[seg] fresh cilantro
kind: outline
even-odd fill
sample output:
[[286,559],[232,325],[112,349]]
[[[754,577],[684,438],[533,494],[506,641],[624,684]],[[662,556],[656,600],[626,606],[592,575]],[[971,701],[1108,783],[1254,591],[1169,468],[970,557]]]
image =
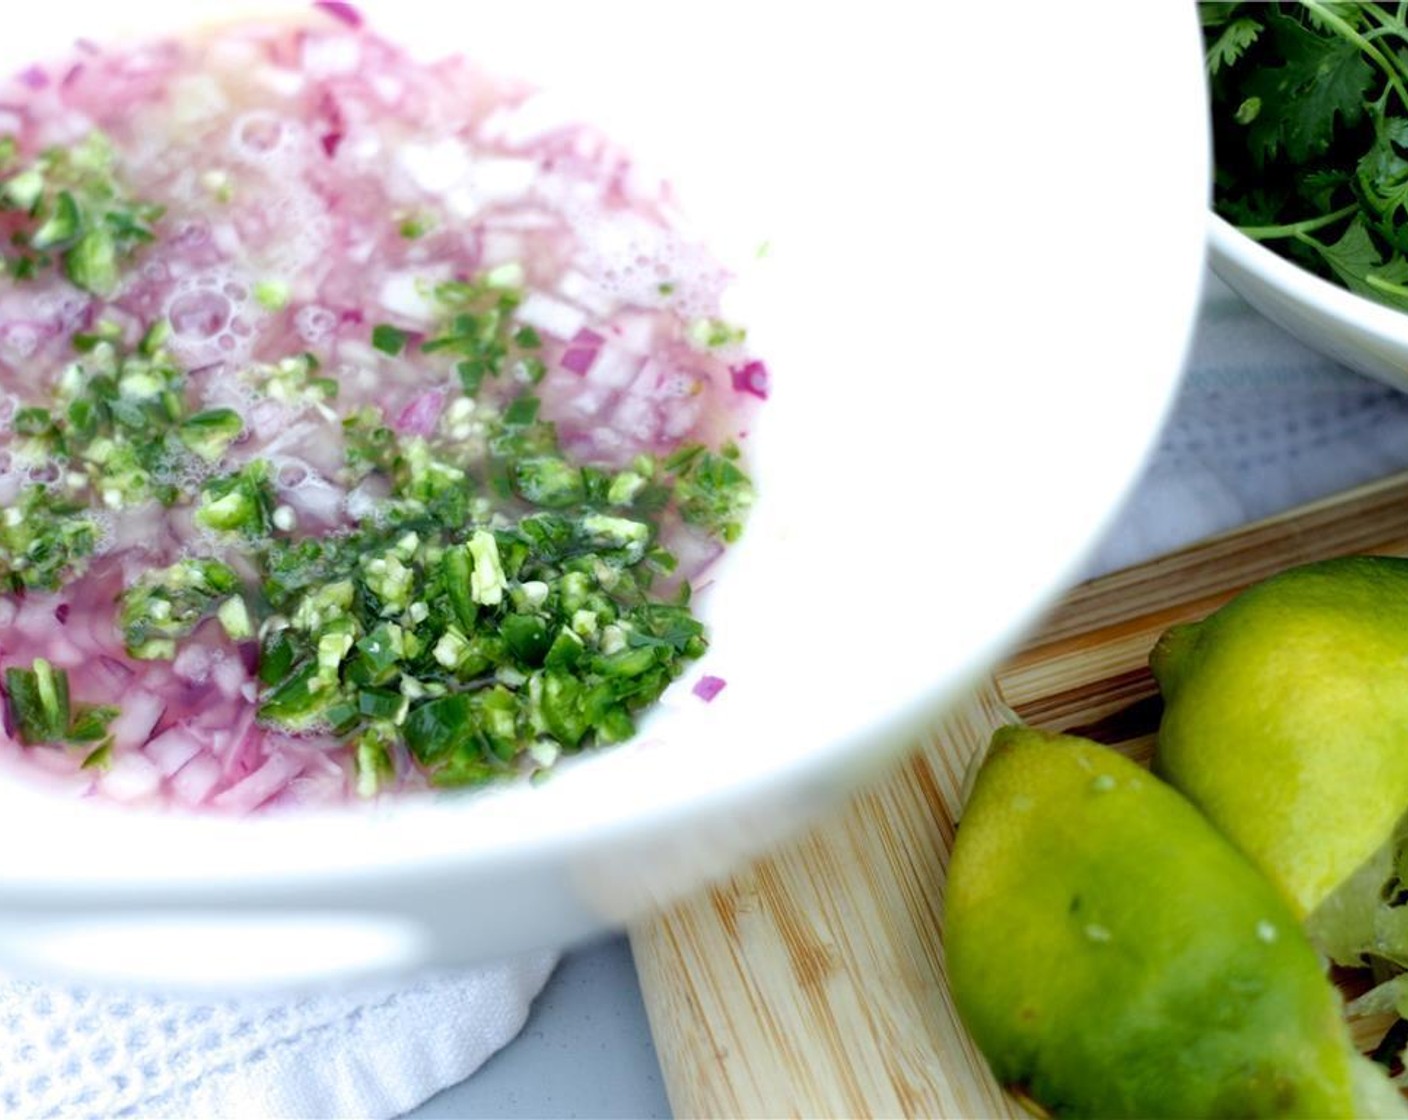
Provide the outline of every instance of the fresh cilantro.
[[728,444],[718,453],[699,445],[687,446],[665,460],[664,469],[674,473],[675,494],[681,516],[686,522],[703,527],[727,542],[733,542],[741,535],[744,516],[753,503],[753,488],[749,478],[739,465],[739,451],[735,445]]
[[[509,264],[468,282],[452,281],[433,289],[441,319],[416,350],[447,380],[445,409],[430,432],[398,432],[375,406],[340,415],[331,407],[337,387],[310,353],[244,367],[238,379],[277,402],[341,423],[344,453],[339,482],[379,495],[342,531],[300,536],[277,502],[271,466],[261,459],[221,465],[245,424],[232,408],[191,411],[183,373],[166,353],[164,319],[132,347],[119,327],[101,319],[72,339],[76,356],[49,400],[16,408],[11,421],[13,446],[59,463],[55,478],[28,486],[0,516],[0,574],[7,589],[54,588],[80,573],[99,538],[93,511],[154,501],[183,507],[224,559],[190,556],[140,576],[119,594],[117,620],[130,657],[169,660],[200,626],[219,626],[231,641],[259,641],[257,710],[266,725],[336,735],[354,752],[356,789],[369,797],[413,764],[437,787],[475,784],[633,733],[637,717],[707,648],[704,629],[689,609],[690,588],[659,535],[666,518],[732,541],[752,496],[736,448],[688,447],[666,458],[643,454],[620,469],[575,461],[561,444],[547,407],[533,389],[546,373],[543,337],[514,317],[523,297],[523,269]],[[116,710],[70,706],[65,676],[38,663],[6,680],[7,710],[31,741],[87,743],[86,765],[105,766],[111,754],[105,731]],[[44,201],[46,187],[20,175],[0,190],[45,212],[27,246],[81,242],[82,205]],[[372,329],[373,346],[392,357],[412,344],[410,333],[384,323]],[[729,345],[743,336],[733,328],[709,320],[706,345]],[[107,268],[103,252],[82,267]]]
[[74,571],[82,568],[97,546],[98,528],[87,502],[65,496],[61,490],[31,483],[23,489],[13,505],[0,512],[0,589],[18,592],[26,589],[57,590]]
[[237,471],[211,478],[202,487],[195,515],[196,524],[206,528],[257,539],[267,536],[273,528],[272,515],[276,503],[268,466],[264,461],[256,460]]
[[398,232],[401,237],[408,240],[416,240],[424,236],[432,230],[436,224],[434,215],[426,212],[415,212],[401,216],[398,226]]
[[409,337],[408,332],[388,324],[379,324],[373,328],[371,339],[373,347],[383,353],[393,357],[401,355],[404,350]]
[[118,708],[71,704],[68,674],[44,659],[36,658],[28,668],[13,666],[4,671],[4,700],[8,722],[22,743],[29,745],[84,744],[100,743],[107,737],[109,724],[118,716]]
[[5,272],[18,279],[30,278],[56,260],[72,284],[99,297],[111,297],[119,286],[121,263],[139,247],[153,239],[153,228],[163,209],[130,197],[117,175],[115,152],[102,133],[92,133],[74,146],[48,148],[27,165],[17,166],[18,147],[11,137],[4,142],[5,159],[0,167],[0,208],[19,213],[24,219],[11,229],[11,254],[0,258]]
[[1206,63],[1209,74],[1216,75],[1222,67],[1234,64],[1249,47],[1253,45],[1262,31],[1262,27],[1256,20],[1244,18],[1230,20],[1224,24],[1213,24],[1217,29],[1216,37],[1212,38],[1207,50]]
[[443,353],[454,359],[454,368],[464,390],[469,396],[478,393],[485,380],[499,378],[516,350],[534,350],[541,344],[535,332],[525,334],[514,326],[511,316],[523,300],[523,292],[516,282],[521,280],[521,269],[505,266],[473,282],[451,281],[436,285],[433,294],[446,319],[442,329],[422,343],[421,348],[426,354]]
[[[653,518],[678,498],[679,516],[731,537],[752,493],[734,447],[716,453],[697,445],[663,463],[646,456],[616,474],[565,459],[552,424],[541,419],[538,399],[522,392],[485,423],[482,461],[455,459],[452,449],[419,437],[397,438],[370,412],[351,419],[346,430],[363,472],[380,474],[393,492],[381,514],[349,533],[313,539],[268,541],[261,598],[279,626],[265,626],[261,647],[260,718],[293,731],[319,726],[334,729],[357,746],[359,789],[379,789],[398,743],[437,786],[477,784],[507,773],[536,747],[542,756],[620,740],[633,733],[636,717],[707,647],[703,627],[688,609],[688,584],[678,584],[676,602],[659,601],[650,590],[659,573],[672,571],[675,558],[657,544]],[[434,488],[453,473],[448,490],[462,494],[469,479],[507,479],[503,505],[446,504]]]
[[78,359],[67,367],[46,405],[21,405],[9,422],[16,442],[25,452],[50,458],[56,468],[50,481],[26,485],[8,509],[0,512],[0,588],[56,590],[65,580],[80,574],[99,541],[94,507],[117,511],[153,501],[169,506],[189,498],[177,480],[185,468],[216,463],[243,428],[237,412],[218,408],[188,415],[184,375],[163,348],[164,330],[155,327],[133,348],[124,352],[119,331],[101,320],[89,331],[74,338]]
[[218,408],[199,412],[182,421],[177,428],[177,436],[188,449],[207,462],[214,462],[220,459],[228,447],[243,432],[243,422],[238,412],[227,408]]
[[[202,558],[186,558],[167,568],[146,572],[122,593],[118,620],[128,653],[138,659],[170,659],[175,657],[177,640],[191,634],[205,618],[219,614],[228,631],[231,625],[243,624],[244,633],[235,636],[248,636],[248,615],[236,593],[240,590],[240,579],[231,568],[217,560]],[[229,606],[233,601],[240,604],[239,609]]]
[[1200,3],[1215,146],[1214,205],[1227,220],[1295,262],[1362,295],[1408,310],[1408,41],[1403,7],[1307,0],[1301,3]]
[[742,328],[718,319],[706,318],[693,321],[688,328],[688,337],[693,344],[703,349],[714,349],[742,344],[746,338],[746,331]]
[[56,669],[46,660],[36,658],[28,670],[16,667],[6,668],[4,676],[8,713],[21,741],[30,745],[59,742],[66,736],[71,716],[67,673]]
[[288,283],[284,281],[275,279],[268,279],[257,282],[254,286],[253,293],[255,298],[262,307],[272,312],[282,311],[288,304],[291,295],[291,291]]

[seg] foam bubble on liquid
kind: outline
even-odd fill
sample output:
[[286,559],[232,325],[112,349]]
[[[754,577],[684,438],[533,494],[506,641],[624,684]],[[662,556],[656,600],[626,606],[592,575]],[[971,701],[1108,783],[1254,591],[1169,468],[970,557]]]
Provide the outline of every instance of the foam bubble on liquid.
[[254,335],[254,326],[268,314],[252,298],[252,286],[248,279],[226,266],[187,274],[177,281],[164,301],[163,312],[172,329],[167,345],[174,356],[189,369],[221,361],[238,364],[248,361]]
[[113,514],[105,510],[94,509],[89,511],[88,518],[93,528],[94,538],[94,555],[104,555],[112,549],[116,540],[116,533]]
[[299,122],[269,111],[257,109],[242,114],[235,119],[229,128],[227,146],[231,154],[241,162],[270,172],[289,170],[302,159],[307,142],[307,134]]
[[329,308],[315,304],[310,304],[299,308],[294,317],[295,328],[303,341],[310,346],[316,346],[326,341],[333,336],[339,324],[339,316]]
[[642,307],[669,308],[687,320],[715,315],[725,278],[721,270],[700,247],[684,241],[676,233],[638,214],[594,208],[574,208],[567,212],[580,248],[575,263],[610,299]]
[[309,285],[316,286],[319,276],[324,275],[338,254],[329,248],[335,241],[335,227],[324,202],[312,189],[290,179],[262,215],[262,236],[246,237],[248,245],[271,277],[281,279],[300,277]]
[[226,148],[238,163],[262,175],[273,192],[258,208],[237,212],[236,219],[244,249],[251,250],[274,278],[289,278],[323,262],[334,228],[322,199],[304,183],[308,163],[323,158],[320,141],[298,120],[259,108],[242,114],[233,121],[227,133]]
[[44,338],[44,334],[35,323],[27,322],[13,322],[0,327],[0,359],[12,365],[19,365],[34,355]]
[[51,287],[36,294],[33,304],[36,316],[45,323],[53,325],[60,333],[71,333],[83,326],[92,298],[65,285]]

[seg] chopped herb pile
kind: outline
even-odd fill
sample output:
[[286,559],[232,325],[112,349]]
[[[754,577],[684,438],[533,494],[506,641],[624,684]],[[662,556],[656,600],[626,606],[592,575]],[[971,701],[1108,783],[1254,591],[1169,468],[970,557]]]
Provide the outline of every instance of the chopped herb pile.
[[133,350],[125,352],[117,329],[101,323],[94,333],[75,336],[76,359],[64,370],[50,402],[15,411],[10,455],[54,476],[26,484],[15,506],[0,514],[0,588],[54,590],[81,573],[99,538],[95,510],[117,510],[153,501],[169,507],[184,499],[181,479],[207,469],[242,432],[240,415],[227,408],[192,412],[187,403],[184,375],[162,347],[165,331],[154,327]]
[[[539,401],[527,387],[497,412],[472,408],[468,396],[448,406],[433,436],[397,436],[372,409],[346,418],[348,482],[376,474],[391,487],[378,515],[349,534],[269,542],[262,552],[261,718],[292,730],[329,729],[355,743],[360,789],[372,793],[402,750],[440,786],[474,784],[511,771],[525,751],[538,764],[593,742],[617,742],[633,733],[636,719],[706,646],[703,627],[688,609],[690,586],[680,582],[670,602],[652,594],[652,586],[673,572],[677,559],[658,544],[660,516],[671,514],[729,541],[736,538],[753,491],[732,446],[717,454],[695,444],[662,460],[644,455],[620,472],[574,463],[561,452],[553,425],[539,417]],[[514,327],[508,314],[521,296],[500,282],[438,288],[448,312],[444,330],[421,343],[423,353],[448,352],[463,383],[470,362],[475,386],[513,366],[530,385],[536,336]],[[398,355],[410,340],[378,326],[373,345]]]
[[1402,5],[1346,4],[1309,0],[1299,4],[1201,3],[1215,147],[1215,209],[1251,237],[1310,270],[1364,296],[1408,311],[1408,25]]
[[[359,792],[369,796],[414,765],[436,786],[469,786],[633,733],[637,718],[706,646],[705,629],[690,609],[691,589],[661,538],[672,525],[729,542],[737,539],[753,495],[736,446],[689,445],[664,456],[640,455],[622,470],[580,463],[565,453],[536,393],[547,371],[538,332],[514,318],[524,297],[522,268],[512,265],[428,288],[440,318],[425,335],[388,323],[368,325],[368,343],[385,361],[419,359],[438,373],[415,424],[393,423],[372,405],[335,413],[339,384],[308,352],[234,371],[250,393],[340,424],[344,455],[337,482],[348,490],[373,482],[379,497],[338,532],[300,534],[292,509],[280,505],[270,463],[238,454],[245,421],[233,408],[193,409],[185,373],[167,352],[165,321],[134,343],[107,321],[73,337],[73,358],[46,399],[14,411],[8,449],[14,459],[39,469],[0,518],[0,592],[55,591],[84,576],[102,544],[102,514],[147,506],[184,510],[200,533],[177,562],[126,580],[115,619],[131,658],[169,661],[208,622],[232,642],[258,645],[258,719],[287,733],[331,733],[351,746]],[[160,209],[130,200],[113,175],[110,149],[96,137],[22,165],[13,146],[0,146],[0,220],[8,221],[13,252],[3,263],[16,278],[58,261],[73,284],[103,296],[115,290],[123,261],[150,233]],[[24,744],[96,744],[85,764],[102,764],[115,708],[72,704],[65,673],[38,659],[4,673],[6,721]],[[692,340],[710,348],[741,342],[741,330],[706,320]],[[262,307],[279,310],[289,301],[287,286],[268,279],[255,292]],[[406,217],[401,235],[419,237],[422,219]]]
[[123,592],[119,620],[128,653],[139,659],[170,659],[175,657],[177,640],[188,636],[208,617],[217,615],[232,639],[250,638],[251,630],[248,611],[240,594],[242,582],[231,568],[217,560],[202,558],[187,558],[165,569],[146,572]]
[[532,384],[540,382],[547,369],[533,352],[540,346],[540,339],[530,327],[514,328],[511,316],[522,301],[522,269],[516,266],[500,266],[473,282],[449,281],[436,286],[434,296],[450,314],[442,330],[421,345],[423,353],[441,353],[451,356],[464,393],[476,394],[486,378],[498,378],[512,362],[513,371]]
[[48,149],[31,162],[21,163],[14,139],[0,139],[0,227],[8,236],[9,250],[0,259],[7,275],[23,280],[56,263],[77,287],[99,296],[110,296],[117,288],[121,261],[136,248],[153,239],[153,227],[163,208],[129,198],[114,174],[114,151],[103,134],[93,133],[73,147]]

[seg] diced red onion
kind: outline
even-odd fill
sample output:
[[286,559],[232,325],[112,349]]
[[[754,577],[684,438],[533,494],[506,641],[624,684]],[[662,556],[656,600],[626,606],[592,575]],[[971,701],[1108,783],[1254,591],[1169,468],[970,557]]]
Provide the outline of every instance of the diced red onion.
[[622,398],[615,409],[611,421],[612,429],[635,440],[643,446],[651,446],[660,434],[660,419],[658,407],[649,397],[633,394]]
[[[217,794],[211,800],[212,807],[237,813],[248,813],[279,793],[304,768],[301,760],[295,758],[288,752],[275,747],[273,752],[259,768],[240,781]],[[276,741],[270,736],[271,744]]]
[[676,399],[662,409],[662,420],[659,433],[668,441],[678,440],[684,437],[695,425],[703,408],[703,402],[699,397]]
[[564,340],[570,339],[584,329],[586,315],[583,310],[564,300],[536,291],[530,291],[517,310],[516,316],[519,321],[534,328],[551,337]]
[[282,402],[268,398],[257,401],[249,410],[247,417],[256,439],[267,440],[285,428],[289,418],[289,409]]
[[222,776],[221,766],[210,755],[197,755],[174,775],[170,783],[172,795],[182,805],[192,808],[202,804],[220,783]]
[[26,68],[17,75],[18,81],[31,90],[41,90],[49,85],[49,77],[38,65]]
[[310,473],[300,484],[282,492],[282,498],[296,511],[301,523],[310,521],[327,528],[340,523],[345,505],[346,494],[342,489],[318,474]]
[[165,704],[161,697],[142,689],[136,689],[125,694],[121,699],[121,711],[109,726],[115,750],[120,751],[133,749],[145,743],[151,736],[165,709]]
[[[253,749],[259,741],[259,733],[255,723],[257,708],[252,702],[239,706],[233,719],[222,707],[221,712],[223,716],[209,736],[208,746],[211,753],[222,764],[222,773],[243,775],[253,768]],[[209,731],[209,725],[203,725],[204,730]]]
[[717,560],[723,554],[724,548],[715,537],[682,526],[677,533],[671,535],[670,542],[678,563],[674,576],[680,579],[693,581]]
[[334,18],[353,28],[360,28],[364,22],[363,17],[358,8],[344,0],[315,0],[314,6],[322,10]]
[[14,320],[0,324],[0,349],[17,359],[25,359],[34,355],[42,344],[56,333],[56,328],[49,324],[32,320]]
[[251,719],[234,735],[228,748],[219,753],[223,753],[222,765],[225,777],[248,775],[256,765],[261,739],[261,735]]
[[349,786],[347,774],[334,764],[331,769],[314,772],[311,768],[289,782],[285,789],[267,804],[295,807],[308,807],[334,804],[346,800]]
[[172,670],[177,677],[187,681],[199,683],[206,681],[209,677],[215,652],[208,647],[194,642],[188,642],[182,644],[172,665]]
[[693,694],[706,702],[711,702],[725,686],[727,682],[723,678],[712,675],[703,675],[695,684],[692,690]]
[[279,464],[275,476],[276,485],[281,489],[292,489],[302,484],[310,477],[311,471],[307,464],[299,460],[289,459]]
[[767,399],[769,390],[769,377],[767,367],[763,362],[755,360],[743,365],[729,368],[733,387],[737,391],[749,393],[761,399]]
[[638,374],[643,361],[640,356],[632,353],[617,345],[607,344],[599,351],[587,377],[592,384],[607,389],[620,389],[632,382]]
[[217,687],[225,696],[233,698],[240,695],[241,687],[249,680],[240,657],[226,655],[217,660],[212,673],[212,677]]
[[53,601],[50,597],[39,594],[28,594],[20,600],[17,614],[12,625],[27,641],[40,643],[53,632]]
[[167,729],[154,737],[145,745],[144,752],[164,777],[172,776],[200,753],[204,747],[185,725],[178,725]]
[[99,784],[104,794],[118,801],[136,801],[151,796],[160,788],[163,775],[155,764],[138,752],[114,752],[107,769],[100,777]]
[[394,424],[397,431],[403,434],[429,436],[434,432],[443,409],[445,400],[445,392],[439,388],[418,395],[407,404],[398,415]]
[[97,660],[96,664],[106,677],[107,683],[116,693],[121,693],[130,682],[135,674],[135,670],[128,664],[109,655],[101,655]]
[[585,376],[595,361],[605,340],[601,335],[589,328],[578,329],[559,362],[562,367],[576,374]]

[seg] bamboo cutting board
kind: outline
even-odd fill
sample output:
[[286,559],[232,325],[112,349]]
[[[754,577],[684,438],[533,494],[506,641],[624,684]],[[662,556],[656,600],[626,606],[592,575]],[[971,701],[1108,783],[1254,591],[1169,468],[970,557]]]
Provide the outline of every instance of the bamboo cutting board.
[[[1014,655],[945,717],[887,776],[807,834],[728,880],[632,931],[631,942],[671,1106],[677,1117],[1017,1117],[1024,1113],[996,1084],[958,1021],[947,991],[940,934],[944,875],[970,762],[985,746],[994,728],[1015,718],[1046,729],[1078,732],[1146,760],[1160,711],[1146,656],[1168,625],[1204,616],[1245,586],[1294,564],[1352,553],[1408,555],[1408,473],[1329,498],[1081,585],[1062,600]],[[1358,1024],[1367,1045],[1382,1024]]]

